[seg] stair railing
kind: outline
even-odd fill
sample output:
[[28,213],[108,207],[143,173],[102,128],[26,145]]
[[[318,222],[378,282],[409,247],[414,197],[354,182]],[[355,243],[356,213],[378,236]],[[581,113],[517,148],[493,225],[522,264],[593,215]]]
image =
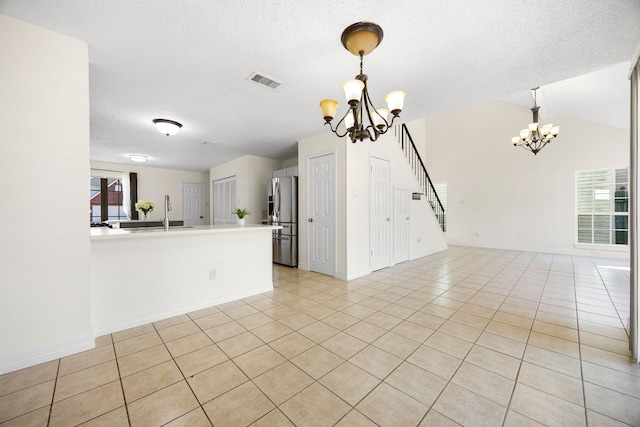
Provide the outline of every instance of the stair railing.
[[415,176],[422,191],[433,210],[443,232],[446,232],[446,222],[445,211],[427,171],[410,134],[405,124],[396,127],[396,134],[398,142]]

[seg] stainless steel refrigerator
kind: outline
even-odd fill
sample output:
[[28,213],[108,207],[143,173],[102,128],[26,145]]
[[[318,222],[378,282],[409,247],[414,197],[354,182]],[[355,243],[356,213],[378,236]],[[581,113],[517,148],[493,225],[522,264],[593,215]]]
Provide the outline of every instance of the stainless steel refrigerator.
[[295,267],[298,265],[298,252],[297,229],[298,207],[297,205],[298,197],[297,177],[293,176],[287,176],[272,179],[269,184],[268,195],[268,210],[269,222],[275,225],[282,226],[282,229],[273,231],[273,262],[284,265]]

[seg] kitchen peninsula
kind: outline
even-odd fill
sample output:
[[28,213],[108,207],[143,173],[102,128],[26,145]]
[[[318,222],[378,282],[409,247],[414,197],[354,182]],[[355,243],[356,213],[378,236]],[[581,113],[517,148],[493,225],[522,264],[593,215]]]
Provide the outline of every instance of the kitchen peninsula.
[[219,225],[213,226],[173,227],[166,231],[162,228],[128,229],[113,229],[105,227],[91,228],[91,283],[92,319],[95,337],[102,335],[273,290],[272,273],[272,230],[281,227],[260,225]]

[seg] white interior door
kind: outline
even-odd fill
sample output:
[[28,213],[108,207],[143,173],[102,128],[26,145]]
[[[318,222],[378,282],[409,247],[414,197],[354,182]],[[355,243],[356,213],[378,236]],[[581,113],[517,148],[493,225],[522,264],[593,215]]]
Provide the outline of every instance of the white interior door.
[[205,218],[204,220],[205,210],[204,185],[203,183],[182,183],[182,217],[184,221],[184,225],[190,226],[201,225],[205,225]]
[[335,275],[335,255],[336,251],[335,232],[335,154],[329,154],[309,159],[308,170],[308,242],[309,270],[330,275]]
[[410,210],[410,192],[405,189],[400,189],[396,188],[394,191],[394,214],[393,218],[394,222],[394,257],[393,257],[395,264],[409,260]]
[[390,266],[390,232],[391,222],[390,181],[390,166],[389,161],[371,156],[370,181],[370,267],[372,271],[388,267]]
[[218,180],[212,182],[212,224],[216,225],[221,224],[233,224],[237,222],[237,218],[231,214],[236,209],[237,205],[236,196],[236,175],[230,177]]

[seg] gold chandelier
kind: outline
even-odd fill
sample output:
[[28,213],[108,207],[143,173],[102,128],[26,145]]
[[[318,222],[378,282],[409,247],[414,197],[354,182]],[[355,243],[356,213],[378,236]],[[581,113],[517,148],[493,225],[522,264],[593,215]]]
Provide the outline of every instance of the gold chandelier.
[[[369,96],[367,85],[367,75],[363,74],[363,57],[373,51],[380,43],[384,35],[381,27],[373,23],[365,22],[359,22],[348,27],[343,31],[341,39],[342,45],[351,53],[360,57],[360,74],[342,85],[349,108],[334,128],[331,122],[335,115],[338,104],[337,100],[327,99],[321,101],[320,105],[325,122],[337,136],[342,137],[348,135],[353,143],[367,139],[376,141],[378,136],[387,132],[402,110],[406,92],[399,90],[391,92],[384,97],[389,109],[376,109]],[[391,121],[388,114],[392,114]]]
[[540,108],[537,104],[537,90],[540,88],[538,87],[532,89],[534,100],[534,105],[531,109],[533,116],[533,122],[528,125],[528,128],[521,130],[519,136],[515,136],[511,138],[513,146],[520,146],[530,151],[535,155],[546,145],[552,141],[559,133],[559,126],[555,126],[552,124],[547,124],[541,127],[539,125],[538,113]]

